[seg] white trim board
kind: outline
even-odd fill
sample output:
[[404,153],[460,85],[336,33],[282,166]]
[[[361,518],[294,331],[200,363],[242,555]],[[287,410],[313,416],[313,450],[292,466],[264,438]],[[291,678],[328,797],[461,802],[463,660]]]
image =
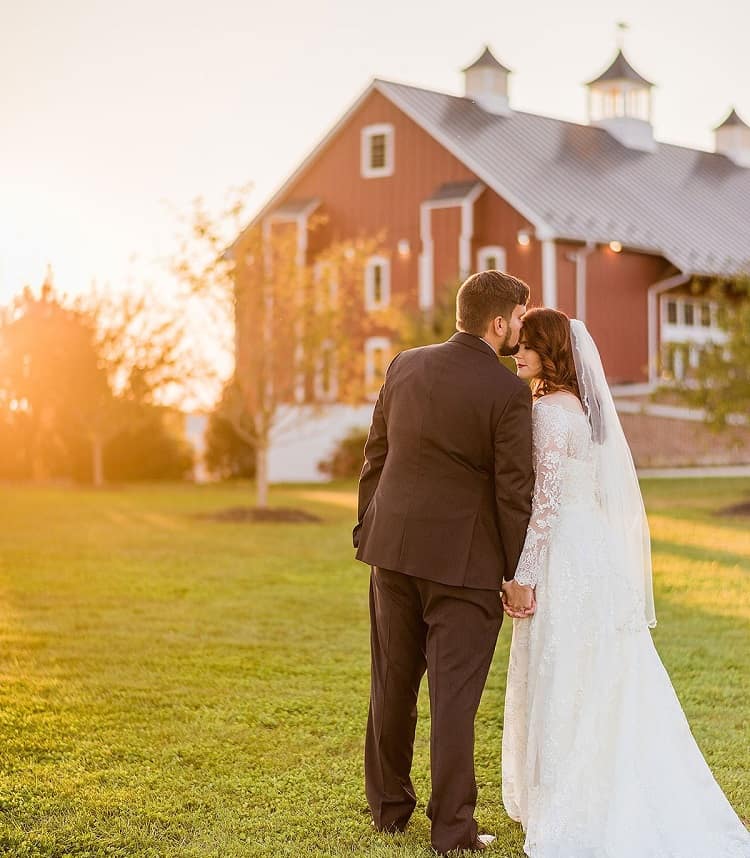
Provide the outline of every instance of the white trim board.
[[431,309],[434,305],[434,243],[432,237],[432,220],[431,215],[433,210],[460,207],[461,213],[461,223],[458,243],[459,275],[462,280],[468,276],[471,270],[471,246],[474,230],[474,203],[486,188],[481,182],[476,182],[472,188],[461,196],[435,200],[426,200],[420,203],[420,236],[422,247],[419,259],[419,304],[421,309]]

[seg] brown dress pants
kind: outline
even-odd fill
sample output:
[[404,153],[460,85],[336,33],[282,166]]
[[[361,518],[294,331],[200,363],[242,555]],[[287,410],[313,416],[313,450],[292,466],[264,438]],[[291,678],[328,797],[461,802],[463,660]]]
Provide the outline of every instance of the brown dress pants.
[[417,715],[417,697],[422,677],[427,670],[431,713],[431,797],[427,808],[433,848],[440,853],[472,846],[478,833],[473,814],[478,796],[474,771],[474,723],[503,616],[500,591],[453,587],[373,566],[370,585],[371,642],[372,678],[365,751],[365,784],[368,803],[378,830],[404,830],[417,802],[410,775]]

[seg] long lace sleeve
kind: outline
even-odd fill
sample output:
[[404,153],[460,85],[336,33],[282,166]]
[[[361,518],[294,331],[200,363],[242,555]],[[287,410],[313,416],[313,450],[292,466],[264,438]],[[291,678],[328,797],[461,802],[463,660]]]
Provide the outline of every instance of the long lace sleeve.
[[533,462],[535,474],[535,484],[532,502],[532,512],[523,548],[514,579],[522,585],[535,586],[539,569],[545,560],[552,528],[559,514],[562,479],[562,467],[567,454],[569,426],[564,409],[540,403],[533,410]]

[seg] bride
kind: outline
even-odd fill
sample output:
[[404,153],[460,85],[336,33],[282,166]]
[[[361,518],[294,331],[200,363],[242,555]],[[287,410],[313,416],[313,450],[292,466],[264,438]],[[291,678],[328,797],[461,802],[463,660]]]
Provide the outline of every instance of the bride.
[[737,858],[750,856],[750,836],[716,783],[695,742],[648,630],[655,625],[648,526],[633,463],[606,381],[598,351],[584,324],[555,310],[539,308],[525,314],[517,360],[518,376],[531,381],[534,394],[533,439],[536,480],[531,520],[515,580],[535,589],[536,613],[529,619],[514,618],[503,731],[503,802],[510,817],[521,822],[526,834],[524,852],[532,858]]

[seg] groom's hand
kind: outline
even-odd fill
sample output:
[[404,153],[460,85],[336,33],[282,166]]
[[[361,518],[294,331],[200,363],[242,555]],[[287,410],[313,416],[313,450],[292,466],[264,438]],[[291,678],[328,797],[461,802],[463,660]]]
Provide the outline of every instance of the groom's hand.
[[522,585],[513,580],[502,582],[502,593],[503,607],[506,614],[511,617],[520,619],[532,617],[536,609],[535,591],[533,587]]

